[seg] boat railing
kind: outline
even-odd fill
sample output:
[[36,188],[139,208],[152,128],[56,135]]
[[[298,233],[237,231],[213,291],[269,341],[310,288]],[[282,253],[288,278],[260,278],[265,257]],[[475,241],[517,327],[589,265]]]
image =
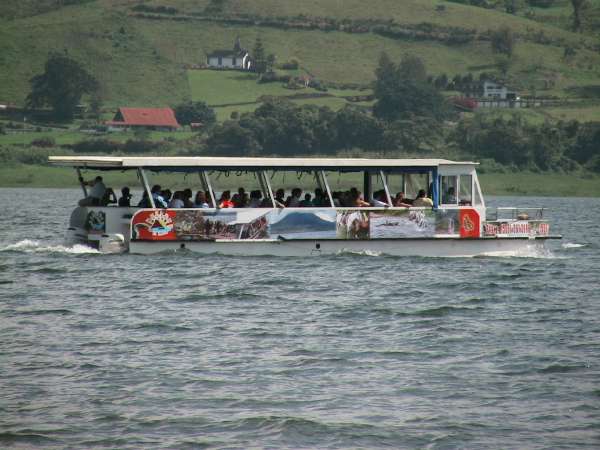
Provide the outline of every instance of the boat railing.
[[534,220],[544,220],[544,212],[547,208],[539,207],[497,207],[495,208],[488,208],[487,214],[486,216],[488,221]]

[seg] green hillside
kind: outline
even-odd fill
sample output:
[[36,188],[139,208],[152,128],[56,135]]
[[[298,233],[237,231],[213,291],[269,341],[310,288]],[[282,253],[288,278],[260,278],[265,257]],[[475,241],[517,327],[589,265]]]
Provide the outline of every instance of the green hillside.
[[[202,63],[207,53],[217,48],[230,48],[236,36],[240,36],[242,43],[251,49],[257,36],[261,37],[268,53],[274,53],[280,63],[294,57],[300,59],[302,69],[327,82],[369,84],[373,79],[373,71],[380,53],[385,50],[395,59],[408,52],[422,57],[429,73],[449,75],[497,71],[496,58],[490,50],[488,32],[505,24],[518,35],[515,53],[507,78],[521,92],[560,96],[579,96],[598,84],[600,76],[600,55],[595,48],[597,40],[593,34],[578,34],[567,31],[560,21],[545,23],[518,15],[507,14],[497,9],[487,9],[441,1],[423,0],[379,0],[368,2],[361,0],[310,0],[299,2],[284,0],[155,0],[140,2],[109,0],[58,2],[5,0],[0,30],[0,102],[22,104],[29,90],[28,79],[41,72],[48,51],[64,49],[85,65],[101,82],[105,107],[173,105],[185,99],[203,99],[216,104],[231,103],[227,101],[218,101],[218,97],[248,101],[247,84],[225,86],[213,77],[197,86],[198,73],[188,73],[185,67]],[[388,37],[372,31],[348,32],[343,23],[358,26],[365,21],[380,26],[394,22],[394,29],[422,33],[416,38]],[[172,7],[171,13],[143,13],[132,10],[139,2],[148,7]],[[464,43],[450,43],[443,37],[458,32],[474,37]],[[332,21],[339,25],[334,31],[302,27]],[[559,1],[559,8],[553,10],[558,17],[568,17],[568,9]],[[575,48],[575,55],[565,60],[566,46]],[[271,87],[279,95],[287,94],[281,86]],[[285,28],[273,23],[269,18],[285,22]],[[323,101],[342,105],[339,100],[329,98]],[[587,104],[586,115],[596,116]]]

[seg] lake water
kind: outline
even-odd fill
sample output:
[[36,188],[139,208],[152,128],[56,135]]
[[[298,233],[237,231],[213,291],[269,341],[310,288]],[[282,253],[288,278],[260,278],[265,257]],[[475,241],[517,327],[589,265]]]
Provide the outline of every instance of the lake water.
[[600,447],[600,304],[599,283],[600,199],[490,198],[490,205],[551,207],[552,231],[566,237],[550,244],[551,253],[532,257],[452,259],[349,255],[308,258],[247,258],[182,254],[167,256],[101,255],[82,247],[64,248],[61,237],[79,190],[0,190],[0,448],[306,448],[551,449]]

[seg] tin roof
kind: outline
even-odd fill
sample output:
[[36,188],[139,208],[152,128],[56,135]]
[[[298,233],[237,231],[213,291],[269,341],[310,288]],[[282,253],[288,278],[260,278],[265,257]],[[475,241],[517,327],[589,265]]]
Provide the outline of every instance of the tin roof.
[[[153,126],[179,128],[180,126],[177,121],[174,112],[171,108],[133,108],[121,107],[114,120],[106,123],[110,125]],[[115,120],[119,116],[119,112],[123,120]]]

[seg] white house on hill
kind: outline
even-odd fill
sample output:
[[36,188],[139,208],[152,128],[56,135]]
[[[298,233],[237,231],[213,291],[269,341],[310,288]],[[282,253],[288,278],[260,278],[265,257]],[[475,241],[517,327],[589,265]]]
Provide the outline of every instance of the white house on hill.
[[509,90],[506,86],[490,81],[485,81],[483,84],[483,93],[482,97],[486,98],[490,98],[506,100],[516,100],[516,92]]
[[250,70],[252,64],[250,57],[249,52],[241,47],[239,38],[237,38],[233,50],[216,50],[207,55],[207,63],[208,67],[237,69],[242,70]]

